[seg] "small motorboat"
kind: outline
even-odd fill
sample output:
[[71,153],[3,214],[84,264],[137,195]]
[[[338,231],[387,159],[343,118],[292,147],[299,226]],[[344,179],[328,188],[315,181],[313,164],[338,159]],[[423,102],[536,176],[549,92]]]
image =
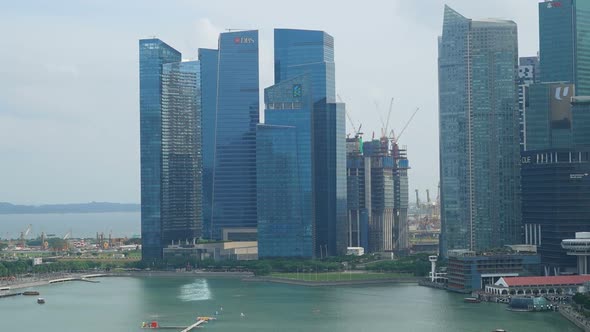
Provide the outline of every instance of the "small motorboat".
[[38,304],[45,304],[45,299],[43,298],[38,298],[37,301]]
[[23,295],[30,296],[37,295],[41,294],[37,291],[25,291],[21,294]]
[[482,301],[478,298],[474,297],[466,297],[465,299],[464,297],[464,302],[469,303],[479,303]]

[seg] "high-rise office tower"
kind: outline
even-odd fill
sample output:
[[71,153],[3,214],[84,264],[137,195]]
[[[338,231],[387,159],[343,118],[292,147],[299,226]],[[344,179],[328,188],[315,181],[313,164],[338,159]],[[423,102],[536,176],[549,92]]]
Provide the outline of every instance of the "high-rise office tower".
[[590,57],[587,53],[590,48],[590,1],[584,0],[560,0],[539,2],[539,22],[540,68],[543,82],[562,82],[575,84],[575,95],[581,96],[590,95]]
[[563,272],[576,272],[576,260],[561,247],[561,240],[575,237],[575,232],[590,231],[589,202],[590,179],[587,175],[590,171],[589,143],[590,123],[588,118],[590,87],[590,2],[577,0],[539,2],[539,33],[541,81],[529,86],[528,103],[525,119],[526,131],[526,147],[522,154],[522,208],[525,243],[537,245],[545,273],[558,275]]
[[213,179],[215,144],[217,101],[217,81],[218,59],[219,54],[218,50],[210,49],[198,49],[198,55],[200,64],[201,80],[202,130],[202,156],[203,164],[202,173],[203,187],[202,191],[203,195],[203,237],[208,238],[212,237],[211,228],[212,207],[213,195]]
[[315,256],[320,257],[345,253],[347,244],[346,233],[347,226],[346,209],[346,176],[345,115],[344,104],[335,103],[335,81],[334,42],[333,37],[322,31],[295,30],[289,29],[276,29],[274,54],[275,62],[275,84],[307,73],[311,78],[312,100],[313,104],[312,115],[312,150],[314,210],[315,223],[313,231]]
[[439,100],[440,164],[442,223],[440,247],[442,256],[450,249],[463,249],[480,250],[521,242],[520,190],[517,79],[518,63],[517,28],[515,22],[500,20],[470,20],[446,5],[444,15],[443,31],[439,41]]
[[522,154],[522,210],[524,229],[524,239],[527,244],[537,245],[544,271],[548,275],[566,272],[576,272],[576,257],[568,256],[566,250],[561,247],[562,240],[574,237],[576,232],[590,231],[590,144],[590,98],[585,96],[573,96],[573,84],[563,83],[541,83],[530,86],[530,106],[527,111],[526,123],[527,133],[527,149]]
[[258,249],[259,257],[313,257],[313,243],[312,230],[314,223],[312,151],[312,93],[310,75],[305,74],[281,81],[282,82],[265,89],[265,123],[257,126],[257,165],[258,217]]
[[408,218],[409,196],[409,186],[408,171],[410,168],[409,161],[407,157],[407,152],[405,147],[400,147],[397,142],[393,142],[391,148],[391,154],[394,160],[394,234],[394,240],[395,238],[394,250],[407,253],[409,249],[409,231]]
[[210,227],[211,238],[220,239],[224,229],[246,228],[255,229],[257,225],[256,188],[256,126],[259,121],[259,76],[258,31],[237,31],[220,34],[219,40],[217,86],[217,104],[215,134],[215,147],[213,165],[212,196],[212,213]]
[[530,85],[540,82],[539,56],[532,56],[530,57],[520,57],[518,71],[518,101],[519,123],[519,132],[521,152],[526,149],[526,112],[529,105],[529,89]]
[[363,247],[365,252],[369,253],[369,220],[371,217],[371,159],[364,156],[364,147],[367,143],[363,144],[362,137],[356,135],[355,137],[346,139],[347,149],[347,205],[348,227],[347,231],[348,237],[348,247]]
[[188,61],[164,64],[162,71],[162,85],[161,118],[162,128],[161,208],[161,241],[164,246],[176,243],[194,243],[202,234],[202,186],[201,111],[200,65],[198,61]]
[[140,95],[140,140],[141,162],[141,222],[142,244],[142,258],[148,262],[162,258],[161,225],[161,173],[162,151],[162,76],[163,64],[181,61],[181,54],[170,46],[158,39],[145,39],[139,41],[140,69],[139,73]]
[[[367,146],[379,144],[379,149],[373,149],[372,153],[368,153],[364,155],[365,161],[365,166],[364,170],[365,176],[365,205],[369,211],[368,228],[368,252],[373,252],[394,251],[396,240],[394,230],[395,185],[394,182],[394,159],[389,148],[389,138],[383,136],[381,139],[363,143]],[[370,175],[367,178],[367,171]]]

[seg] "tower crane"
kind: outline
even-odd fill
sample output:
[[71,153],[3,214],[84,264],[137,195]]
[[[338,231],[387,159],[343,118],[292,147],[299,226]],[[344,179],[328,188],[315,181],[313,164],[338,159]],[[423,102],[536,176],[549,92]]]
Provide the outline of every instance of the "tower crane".
[[400,132],[396,138],[393,131],[393,129],[390,133],[390,137],[393,143],[393,144],[397,144],[397,143],[399,139],[405,131],[408,126],[411,122],[416,114],[420,109],[421,108],[417,107]]
[[20,238],[20,243],[22,248],[25,248],[26,244],[25,237],[30,233],[32,226],[33,225],[29,224],[26,229],[22,232],[21,231]]
[[[358,130],[356,127],[348,111],[345,112],[348,120],[354,132],[354,137],[357,138],[358,138],[363,135],[362,131],[361,133],[362,123],[359,125]],[[337,96],[338,100],[342,103],[344,103],[344,102],[339,94],[337,94]]]

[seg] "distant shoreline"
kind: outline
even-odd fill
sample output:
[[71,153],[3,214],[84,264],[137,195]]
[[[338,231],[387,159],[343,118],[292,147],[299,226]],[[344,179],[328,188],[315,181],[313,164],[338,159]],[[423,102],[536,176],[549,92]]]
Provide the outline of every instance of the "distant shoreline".
[[142,212],[140,210],[118,211],[112,210],[114,211],[75,211],[53,212],[1,212],[0,210],[0,215],[30,215],[53,214],[61,214],[59,215],[68,214],[86,214],[109,213],[138,213]]
[[141,205],[139,204],[116,203],[104,202],[96,202],[73,204],[57,204],[35,205],[16,205],[4,202],[0,202],[0,214],[3,215],[30,214],[60,214],[83,213],[103,213],[126,212],[140,212]]

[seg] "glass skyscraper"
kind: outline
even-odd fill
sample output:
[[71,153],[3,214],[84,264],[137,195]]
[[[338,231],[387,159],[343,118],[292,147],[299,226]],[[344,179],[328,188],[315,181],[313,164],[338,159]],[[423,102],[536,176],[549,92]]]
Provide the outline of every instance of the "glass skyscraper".
[[575,95],[581,96],[590,95],[590,1],[584,0],[560,0],[539,2],[539,33],[541,81],[546,82],[563,82],[575,84]]
[[256,229],[257,223],[256,192],[256,126],[259,121],[259,76],[258,31],[238,31],[234,32],[222,33],[219,38],[217,85],[217,104],[215,134],[215,143],[212,190],[212,214],[210,226],[211,238],[220,239],[224,228],[248,227]]
[[184,242],[194,243],[202,234],[202,194],[201,109],[200,64],[197,60],[164,64],[162,78],[162,100],[161,105],[162,123],[161,216],[162,233],[161,240],[164,246]]
[[182,54],[158,39],[145,39],[139,41],[139,55],[140,59],[139,74],[140,98],[140,140],[141,162],[141,222],[142,244],[142,257],[146,262],[162,258],[161,225],[161,173],[162,151],[162,110],[161,106],[162,92],[162,71],[164,63],[179,62]]
[[335,82],[334,41],[333,37],[322,31],[283,29],[275,29],[274,38],[275,84],[305,74],[309,75],[311,82],[311,91],[313,105],[311,133],[313,178],[314,216],[313,240],[315,257],[345,254],[347,243],[346,233],[347,228],[346,199],[347,192],[346,183],[345,113],[344,104],[335,104]]
[[257,126],[257,184],[259,257],[313,257],[313,242],[312,231],[314,223],[313,207],[312,130],[312,93],[310,76],[304,74],[281,82],[265,90],[265,124]]
[[477,21],[466,18],[445,5],[443,29],[442,35],[439,39],[439,101],[441,212],[442,224],[440,246],[442,256],[450,249],[482,250],[521,242],[520,182],[517,81],[518,63],[517,28],[515,22],[500,20],[485,20]]
[[201,94],[202,116],[202,154],[203,166],[202,170],[203,190],[203,235],[206,239],[212,237],[211,230],[212,205],[213,197],[213,178],[215,147],[216,116],[217,108],[217,81],[218,59],[219,54],[218,50],[210,49],[198,49],[201,74]]
[[540,82],[539,56],[534,56],[530,57],[520,57],[519,61],[518,80],[518,96],[519,118],[519,131],[521,152],[526,150],[526,124],[525,119],[527,110],[529,106],[529,89],[530,85]]

